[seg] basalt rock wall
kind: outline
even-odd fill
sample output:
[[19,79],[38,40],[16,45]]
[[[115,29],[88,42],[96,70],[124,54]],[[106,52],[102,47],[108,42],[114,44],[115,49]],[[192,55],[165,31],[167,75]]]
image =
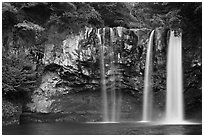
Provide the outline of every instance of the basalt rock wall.
[[[74,34],[67,36],[60,47],[53,44],[49,44],[45,45],[44,55],[41,62],[46,66],[43,73],[40,86],[33,93],[31,102],[27,104],[27,111],[46,113],[61,111],[56,107],[58,106],[53,107],[54,102],[56,102],[55,97],[72,92],[79,92],[89,90],[98,90],[100,93],[100,69],[99,65],[100,61],[100,54],[99,50],[100,46],[104,46],[105,75],[107,82],[108,91],[111,90],[112,78],[112,70],[115,69],[116,88],[129,92],[135,96],[140,97],[142,96],[143,82],[146,52],[146,47],[151,30],[146,28],[140,29],[128,29],[120,27],[111,28],[107,27],[105,28],[86,28],[78,34]],[[163,28],[157,28],[155,33],[154,46],[156,51],[160,53],[166,49],[166,43],[167,29]],[[114,61],[114,69],[112,65]]]

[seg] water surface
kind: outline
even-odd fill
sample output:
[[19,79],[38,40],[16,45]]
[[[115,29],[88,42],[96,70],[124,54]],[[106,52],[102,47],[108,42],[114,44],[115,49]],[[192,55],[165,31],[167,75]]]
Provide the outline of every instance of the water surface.
[[150,125],[139,123],[34,123],[30,124],[26,124],[18,125],[6,126],[2,128],[3,134],[4,135],[184,135],[182,134],[189,135],[201,135],[202,133],[202,126],[200,125]]

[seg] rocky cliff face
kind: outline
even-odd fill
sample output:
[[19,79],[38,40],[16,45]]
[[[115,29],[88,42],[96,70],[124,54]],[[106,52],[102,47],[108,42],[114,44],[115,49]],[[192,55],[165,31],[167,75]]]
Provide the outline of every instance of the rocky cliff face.
[[[114,83],[116,89],[130,92],[134,95],[138,96],[142,96],[143,82],[145,63],[146,46],[148,42],[148,38],[151,30],[143,28],[144,29],[127,29],[122,27],[108,28],[109,27],[97,29],[95,28],[86,28],[78,34],[74,34],[67,36],[60,47],[53,44],[49,44],[45,45],[44,57],[42,58],[42,62],[45,66],[40,85],[34,92],[32,96],[32,101],[27,106],[28,111],[46,113],[60,111],[56,108],[51,108],[52,104],[57,100],[53,99],[57,96],[72,92],[79,92],[87,90],[98,90],[100,93],[100,69],[99,65],[101,60],[100,46],[104,46],[104,56],[105,76],[107,83],[106,83],[108,92],[110,92]],[[164,28],[156,29],[156,33],[154,42],[157,46],[153,49],[160,52],[166,48],[164,36],[166,37],[167,30],[166,32]],[[157,58],[156,53],[154,58]]]
[[[118,42],[116,43],[120,44],[120,48],[124,50],[129,50],[133,49],[133,47],[141,46],[145,46],[149,36],[149,34],[151,30],[146,28],[140,29],[127,29],[122,27],[118,27],[110,28],[106,27],[108,28],[102,28],[98,29],[94,28],[86,28],[78,34],[74,34],[67,36],[67,37],[63,42],[63,44],[59,47],[54,46],[56,45],[50,44],[45,45],[45,49],[44,56],[42,60],[43,64],[47,65],[53,63],[64,66],[71,66],[75,67],[76,61],[77,59],[82,58],[83,54],[87,55],[85,56],[90,56],[92,52],[96,52],[97,48],[95,48],[99,45],[97,45],[99,39],[97,35],[97,33],[101,36],[99,37],[104,37],[101,44],[105,44],[109,45],[110,40],[113,42]],[[56,48],[60,49],[61,50],[56,50]],[[79,49],[80,51],[82,53],[79,53]]]
[[[105,61],[106,71],[105,75],[108,80],[109,84],[111,83],[111,69],[114,69],[109,67],[111,63],[110,59],[113,55],[115,63],[119,63],[114,67],[119,69],[120,65],[130,62],[130,64],[135,62],[132,57],[128,57],[128,54],[133,53],[137,56],[134,58],[142,64],[144,61],[141,54],[145,54],[146,45],[150,31],[149,29],[128,29],[121,27],[110,28],[105,28],[98,29],[94,28],[86,28],[78,34],[74,34],[67,36],[63,43],[60,47],[53,44],[49,44],[45,45],[44,57],[42,59],[42,63],[47,66],[48,70],[43,74],[40,86],[34,92],[32,96],[32,102],[27,105],[28,109],[33,112],[49,113],[49,112],[53,111],[50,107],[55,100],[50,99],[58,94],[64,94],[77,89],[77,85],[82,86],[80,90],[93,89],[100,89],[100,72],[98,63],[100,62],[99,47],[104,44],[105,49],[104,53],[105,57]],[[134,89],[139,83],[143,76],[140,74],[137,79],[131,77],[125,81],[127,84],[123,84],[123,88],[127,88],[126,87]],[[61,69],[57,68],[52,68],[55,70],[51,71],[50,70],[53,66],[48,65],[53,64],[62,66]],[[74,77],[71,82],[76,83],[76,86],[70,86],[70,77]],[[96,66],[91,66],[81,65],[87,62],[91,62],[91,65],[96,65]],[[82,76],[71,76],[71,73],[78,73]],[[144,69],[143,65],[137,64],[139,69],[141,68]],[[130,66],[129,69],[134,68]],[[124,72],[128,74],[130,72]],[[95,74],[97,76],[92,76]],[[137,70],[138,72],[141,70]],[[60,86],[56,85],[59,84]]]
[[27,104],[27,108],[28,106],[32,112],[33,112],[50,113],[50,107],[52,103],[54,100],[51,99],[51,96],[56,95],[64,91],[66,89],[56,88],[57,81],[58,83],[60,79],[59,77],[56,73],[50,72],[43,74],[40,86],[35,90],[32,96],[32,103]]

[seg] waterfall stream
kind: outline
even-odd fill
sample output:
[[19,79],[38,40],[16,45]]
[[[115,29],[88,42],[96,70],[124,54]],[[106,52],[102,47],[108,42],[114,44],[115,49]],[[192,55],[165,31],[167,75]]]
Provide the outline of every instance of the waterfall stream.
[[152,119],[152,69],[153,65],[152,62],[153,46],[154,32],[154,30],[153,30],[150,35],[149,41],[147,49],[146,59],[145,70],[144,87],[143,104],[143,114],[142,121],[151,121]]
[[182,45],[181,36],[175,36],[175,31],[171,31],[170,34],[169,44],[168,49],[167,71],[167,86],[166,105],[166,116],[165,120],[168,122],[178,123],[182,122],[184,118],[183,113],[184,106],[183,103],[183,88],[182,83],[183,85],[182,74]]
[[99,39],[99,43],[100,49],[99,47],[100,53],[100,63],[101,79],[101,87],[102,93],[103,109],[103,120],[104,122],[108,122],[109,121],[108,112],[108,108],[107,93],[106,86],[105,71],[104,55],[104,43],[103,43],[105,35],[105,28],[103,28],[102,38],[101,40],[100,29],[96,30],[98,31],[97,34],[97,35]]

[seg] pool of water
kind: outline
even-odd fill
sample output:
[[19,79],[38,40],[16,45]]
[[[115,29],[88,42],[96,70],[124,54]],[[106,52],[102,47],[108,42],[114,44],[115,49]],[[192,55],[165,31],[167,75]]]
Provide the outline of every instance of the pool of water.
[[159,125],[140,123],[30,123],[32,124],[13,125],[7,126],[3,126],[2,129],[3,135],[201,135],[202,133],[202,126],[201,124],[193,125]]

